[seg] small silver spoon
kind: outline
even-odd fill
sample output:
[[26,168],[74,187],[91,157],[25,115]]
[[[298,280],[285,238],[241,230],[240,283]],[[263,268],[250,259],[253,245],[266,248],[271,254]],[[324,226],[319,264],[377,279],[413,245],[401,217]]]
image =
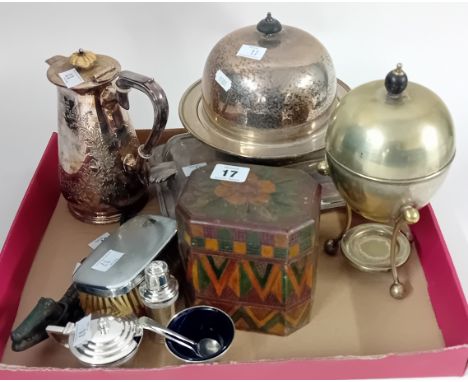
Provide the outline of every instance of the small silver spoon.
[[153,320],[148,317],[140,317],[138,320],[140,325],[144,328],[154,332],[179,344],[185,347],[190,349],[197,355],[203,358],[208,358],[217,353],[218,353],[221,348],[221,344],[214,339],[208,338],[203,338],[198,343],[178,333],[166,328],[161,326]]

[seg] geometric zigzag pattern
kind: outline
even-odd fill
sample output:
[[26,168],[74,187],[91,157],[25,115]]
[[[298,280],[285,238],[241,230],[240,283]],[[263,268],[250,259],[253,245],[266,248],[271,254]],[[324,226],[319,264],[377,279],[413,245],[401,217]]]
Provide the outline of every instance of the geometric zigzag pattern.
[[179,216],[179,246],[184,262],[188,284],[195,303],[202,303],[219,307],[230,315],[238,329],[249,330],[280,335],[286,335],[301,327],[309,321],[316,255],[314,251],[316,223],[306,224],[295,231],[276,233],[253,231],[245,227],[215,227],[211,224],[191,221]]
[[240,304],[235,304],[213,300],[200,298],[196,300],[196,304],[202,304],[213,305],[223,310],[229,314],[233,320],[237,329],[244,330],[256,331],[268,334],[272,334],[284,336],[290,334],[308,323],[310,319],[311,300],[309,299],[286,310],[274,309],[270,307],[252,306]]
[[270,307],[294,305],[311,297],[313,278],[313,263],[312,254],[308,255],[287,263],[242,260],[238,258],[219,255],[198,254],[193,252],[189,255],[187,271],[187,279],[194,289],[196,297],[246,302],[256,305],[266,305]]
[[198,251],[217,253],[221,252],[229,255],[260,257],[271,259],[285,260],[289,258],[299,257],[311,251],[315,238],[314,230],[317,226],[313,223],[308,224],[296,231],[288,232],[274,233],[241,229],[240,227],[233,228],[221,227],[215,227],[210,224],[191,223],[188,227],[185,227],[184,221],[179,219],[178,225],[185,228],[179,228],[179,237],[189,246]]

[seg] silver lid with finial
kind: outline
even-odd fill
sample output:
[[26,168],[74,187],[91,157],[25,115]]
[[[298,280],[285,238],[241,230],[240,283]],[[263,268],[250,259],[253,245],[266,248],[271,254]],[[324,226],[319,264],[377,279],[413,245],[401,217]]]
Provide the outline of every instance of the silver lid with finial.
[[201,80],[188,89],[182,98],[179,109],[181,120],[185,128],[201,141],[221,151],[241,157],[264,159],[293,158],[314,152],[324,147],[325,135],[330,115],[339,100],[349,89],[336,79],[334,66],[330,54],[317,38],[301,29],[282,24],[269,13],[266,17],[256,24],[233,31],[221,39],[213,48],[207,58]]
[[157,260],[150,263],[145,269],[145,278],[139,288],[140,297],[142,300],[145,306],[152,309],[163,308],[174,304],[178,297],[179,286],[176,278],[169,273],[169,269],[166,262]]
[[[74,356],[82,363],[87,366],[99,367],[100,366],[118,366],[130,359],[136,352],[143,335],[143,329],[139,326],[137,321],[132,317],[125,318],[121,317],[95,315],[89,322],[89,326],[84,328],[76,328],[80,324],[68,323],[65,327],[50,325],[46,328],[47,333],[61,343],[66,345]],[[86,337],[83,341],[77,342],[76,335]],[[83,336],[82,330],[86,330],[86,336]]]

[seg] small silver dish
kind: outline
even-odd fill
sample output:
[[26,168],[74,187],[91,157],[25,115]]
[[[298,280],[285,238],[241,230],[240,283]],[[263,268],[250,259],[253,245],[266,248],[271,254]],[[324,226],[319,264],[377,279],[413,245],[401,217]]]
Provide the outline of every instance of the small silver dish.
[[[361,271],[374,272],[391,270],[390,251],[390,245],[393,229],[391,226],[374,223],[368,223],[355,226],[345,233],[341,241],[341,250],[343,254],[352,265]],[[406,263],[411,252],[411,247],[409,242],[405,235],[400,232],[397,238],[396,267],[399,267]]]

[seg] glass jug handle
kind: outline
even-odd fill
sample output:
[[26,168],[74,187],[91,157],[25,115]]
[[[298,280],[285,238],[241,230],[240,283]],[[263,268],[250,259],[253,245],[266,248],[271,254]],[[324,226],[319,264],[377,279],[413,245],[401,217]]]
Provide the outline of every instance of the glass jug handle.
[[139,156],[143,159],[150,159],[152,150],[158,141],[167,123],[169,107],[165,93],[161,87],[151,78],[129,71],[121,71],[116,82],[117,94],[117,98],[120,106],[127,110],[129,109],[129,104],[128,93],[132,87],[139,90],[148,96],[152,102],[154,113],[154,120],[152,130],[150,135],[145,143],[141,145],[138,149]]

